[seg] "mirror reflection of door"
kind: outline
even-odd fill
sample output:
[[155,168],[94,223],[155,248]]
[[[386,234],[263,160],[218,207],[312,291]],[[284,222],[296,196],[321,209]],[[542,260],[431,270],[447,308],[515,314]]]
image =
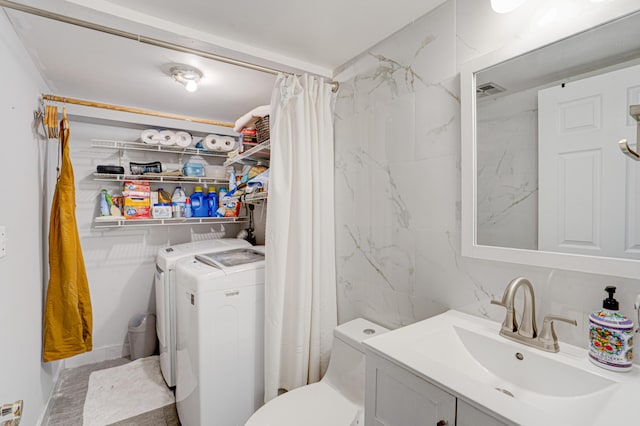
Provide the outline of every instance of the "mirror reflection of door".
[[538,238],[539,250],[612,257],[640,259],[640,165],[623,155],[618,146],[619,139],[636,140],[636,122],[629,114],[629,104],[640,104],[640,65],[626,68],[538,91],[539,173],[539,233]]

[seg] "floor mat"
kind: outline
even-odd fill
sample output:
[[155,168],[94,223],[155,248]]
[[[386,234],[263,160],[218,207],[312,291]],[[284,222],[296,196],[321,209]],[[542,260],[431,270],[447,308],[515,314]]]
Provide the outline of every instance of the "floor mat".
[[83,415],[83,426],[103,426],[136,416],[143,413],[157,409],[175,402],[174,395],[166,385],[161,375],[158,356],[143,358],[124,365],[94,372],[90,374],[88,389],[85,401]]

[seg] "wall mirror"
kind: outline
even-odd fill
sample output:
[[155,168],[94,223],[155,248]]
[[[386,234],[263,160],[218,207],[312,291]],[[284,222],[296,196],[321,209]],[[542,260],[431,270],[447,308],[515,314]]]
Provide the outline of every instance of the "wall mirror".
[[[472,257],[640,279],[640,163],[633,155],[639,148],[638,114],[630,114],[631,105],[640,105],[640,11],[526,53],[509,57],[507,52],[498,52],[466,64],[461,71],[462,121],[462,255]],[[624,153],[618,143],[625,138],[631,151]]]

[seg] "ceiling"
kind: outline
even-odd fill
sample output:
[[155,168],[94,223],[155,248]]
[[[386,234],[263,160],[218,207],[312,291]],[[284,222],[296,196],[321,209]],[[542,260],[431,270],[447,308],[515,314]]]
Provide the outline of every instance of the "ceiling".
[[[205,2],[197,0],[49,0],[20,0],[22,4],[125,31],[289,72],[306,72],[331,78],[334,70],[440,4],[444,0],[352,0],[348,1],[330,0],[314,4],[297,0]],[[255,106],[268,103],[276,76],[166,49],[9,9],[5,9],[16,32],[53,93],[58,95],[232,122]],[[203,76],[198,92],[188,93],[168,76],[168,70],[172,64],[188,64],[201,69]]]

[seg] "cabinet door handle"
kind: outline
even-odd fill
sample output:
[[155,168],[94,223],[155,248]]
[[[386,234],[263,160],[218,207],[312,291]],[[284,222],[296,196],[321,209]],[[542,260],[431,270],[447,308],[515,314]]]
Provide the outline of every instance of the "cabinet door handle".
[[441,420],[437,422],[436,426],[447,426],[448,424],[449,423],[445,420]]

